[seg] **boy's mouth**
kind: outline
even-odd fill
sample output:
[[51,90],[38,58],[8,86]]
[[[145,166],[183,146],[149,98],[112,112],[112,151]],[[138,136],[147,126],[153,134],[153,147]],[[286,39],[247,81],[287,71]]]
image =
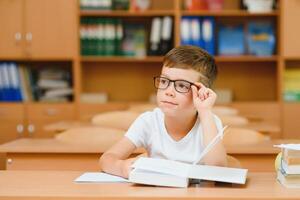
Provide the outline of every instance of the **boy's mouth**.
[[164,104],[173,105],[178,105],[178,104],[168,101],[160,101]]

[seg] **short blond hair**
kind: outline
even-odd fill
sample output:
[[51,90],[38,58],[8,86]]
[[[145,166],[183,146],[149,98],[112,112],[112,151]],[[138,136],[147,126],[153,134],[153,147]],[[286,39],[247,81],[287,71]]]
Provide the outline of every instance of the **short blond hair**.
[[218,70],[217,71],[217,66],[213,57],[209,53],[202,49],[198,47],[185,45],[186,46],[179,46],[172,49],[165,55],[163,61],[163,65],[166,67],[175,68],[188,69],[192,69],[200,73],[200,80],[205,86],[210,87],[211,87],[213,83],[217,76]]

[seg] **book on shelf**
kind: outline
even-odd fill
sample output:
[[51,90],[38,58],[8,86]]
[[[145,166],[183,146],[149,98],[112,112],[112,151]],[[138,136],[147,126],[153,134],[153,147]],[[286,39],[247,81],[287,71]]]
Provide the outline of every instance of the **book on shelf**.
[[184,0],[184,6],[185,10],[192,11],[206,10],[215,11],[219,11],[223,9],[224,4],[224,0]]
[[276,42],[275,34],[274,25],[271,21],[265,20],[263,21],[252,21],[248,22],[247,27],[247,44],[248,50],[250,55],[261,56],[270,56],[274,54]]
[[287,68],[284,72],[283,85],[283,92],[284,100],[287,101],[300,101],[300,69],[291,69]]
[[246,53],[245,37],[243,24],[232,25],[222,24],[219,27],[218,34],[217,32],[218,38],[218,43],[217,45],[218,55],[231,56],[242,55]]

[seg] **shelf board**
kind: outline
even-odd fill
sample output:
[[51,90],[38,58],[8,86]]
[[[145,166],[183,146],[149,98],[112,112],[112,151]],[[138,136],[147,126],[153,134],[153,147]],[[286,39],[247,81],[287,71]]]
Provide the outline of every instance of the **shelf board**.
[[94,16],[113,17],[144,17],[161,16],[166,16],[173,15],[176,13],[172,10],[150,10],[141,12],[135,11],[108,11],[90,10],[84,10],[80,11],[80,16],[85,17],[90,16]]
[[[109,57],[103,56],[82,56],[81,59],[82,62],[162,62],[163,60],[163,56],[154,56],[140,57],[142,58],[137,57],[133,57],[113,56],[107,56]],[[276,62],[279,58],[276,56],[263,57],[253,56],[215,56],[216,61],[219,62]]]
[[300,61],[300,56],[284,56],[284,58],[283,56],[284,60],[289,61]]
[[82,56],[81,58],[81,62],[161,62],[163,61],[163,57],[161,56],[156,56],[138,57],[133,57],[115,56]]
[[267,56],[263,57],[257,56],[243,55],[245,56],[215,56],[215,60],[218,62],[276,62],[278,60],[278,56],[274,55],[275,56]]
[[70,62],[74,60],[76,58],[74,57],[75,58],[68,57],[70,58],[51,57],[35,58],[26,57],[28,58],[23,57],[25,58],[15,57],[0,57],[0,61],[6,61],[11,62],[15,61],[22,62],[49,62],[47,61],[52,62],[52,61],[65,62]]
[[279,12],[277,11],[268,12],[262,13],[249,13],[248,11],[242,10],[230,10],[214,11],[210,11],[202,10],[200,11],[183,11],[180,13],[184,16],[207,16],[224,17],[224,16],[233,17],[237,16],[244,17],[259,17],[264,16],[262,17],[274,16],[278,16]]

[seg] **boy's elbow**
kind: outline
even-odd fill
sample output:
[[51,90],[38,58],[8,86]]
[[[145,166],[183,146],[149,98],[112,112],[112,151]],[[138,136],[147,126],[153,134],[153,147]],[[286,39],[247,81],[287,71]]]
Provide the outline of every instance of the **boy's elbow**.
[[227,166],[227,161],[226,157],[222,159],[216,159],[208,160],[204,163],[207,165],[216,166],[223,167],[227,167],[228,165]]
[[103,154],[102,155],[99,160],[99,164],[100,168],[101,171],[105,171],[105,164],[107,159],[107,155],[105,153]]

